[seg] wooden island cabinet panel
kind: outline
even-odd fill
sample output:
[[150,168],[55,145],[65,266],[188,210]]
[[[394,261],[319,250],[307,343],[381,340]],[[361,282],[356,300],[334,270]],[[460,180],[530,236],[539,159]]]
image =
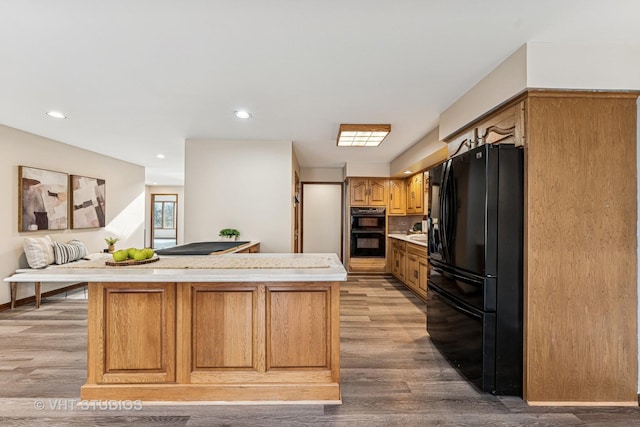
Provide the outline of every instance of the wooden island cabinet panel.
[[90,324],[90,339],[95,339],[100,345],[101,353],[90,352],[88,360],[88,377],[98,383],[163,383],[175,381],[175,283],[96,283],[90,288],[95,297],[94,306],[89,309],[102,311],[101,321]]
[[82,399],[110,399],[190,401],[318,401],[339,403],[341,399],[339,365],[339,282],[215,282],[198,283],[182,282],[178,283],[89,283],[89,319],[96,319],[89,326],[88,379],[81,392]]
[[267,314],[269,328],[268,332],[267,369],[278,368],[306,367],[311,368],[318,367],[328,369],[330,365],[328,356],[329,344],[327,338],[330,325],[330,317],[328,311],[330,304],[328,290],[301,291],[276,290],[272,289],[267,291]]
[[257,331],[256,319],[257,287],[245,290],[222,288],[199,287],[195,285],[193,290],[192,325],[193,330],[192,351],[193,356],[192,367],[194,371],[211,368],[221,369],[238,368],[251,368],[256,369],[256,349],[254,343],[258,340],[255,335]]

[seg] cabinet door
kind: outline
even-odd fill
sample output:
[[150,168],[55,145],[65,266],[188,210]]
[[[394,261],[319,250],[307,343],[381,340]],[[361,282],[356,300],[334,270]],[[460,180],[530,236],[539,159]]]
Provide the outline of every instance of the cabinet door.
[[391,256],[391,272],[397,279],[398,273],[398,250],[396,246],[394,245],[391,250],[392,255]]
[[428,269],[428,265],[426,259],[422,260],[422,258],[419,262],[419,274],[418,289],[420,293],[426,296],[427,289]]
[[387,206],[388,180],[384,179],[369,179],[368,198],[368,205],[373,206]]
[[397,278],[399,278],[400,267],[399,260],[399,253],[398,242],[395,238],[391,241],[393,242],[391,248],[391,273]]
[[406,181],[406,213],[411,214],[415,213],[415,194],[413,188],[413,182],[412,178],[408,178]]
[[88,347],[88,383],[124,384],[129,383],[170,383],[176,381],[176,283],[90,283],[89,318],[97,319],[88,326],[89,341],[93,343]]
[[424,201],[423,178],[423,174],[419,173],[414,176],[413,179],[414,203],[414,213],[419,214],[424,213]]
[[349,180],[350,184],[350,206],[367,206],[368,202],[368,180],[361,178],[353,178]]
[[399,263],[398,272],[398,276],[399,278],[403,283],[406,279],[406,252],[403,247],[402,249],[398,251],[398,265]]
[[405,180],[400,180],[395,179],[389,181],[389,192],[388,215],[404,215],[406,212],[406,197]]
[[411,253],[407,253],[407,257],[406,260],[407,264],[406,273],[406,284],[415,290],[419,289],[418,288],[419,274],[419,265],[418,258],[415,254]]

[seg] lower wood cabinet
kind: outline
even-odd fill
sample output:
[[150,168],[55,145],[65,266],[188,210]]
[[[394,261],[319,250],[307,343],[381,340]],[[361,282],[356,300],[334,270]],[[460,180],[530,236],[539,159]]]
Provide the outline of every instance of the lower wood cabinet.
[[284,400],[339,401],[341,397],[339,383],[339,282],[195,283],[89,283],[88,367],[87,383],[81,388],[82,399],[181,400]]
[[391,273],[399,280],[403,282],[405,281],[406,261],[406,243],[402,241],[395,239],[391,239]]
[[422,299],[426,301],[426,294],[428,267],[426,251],[426,247],[414,244],[397,239],[390,238],[391,255],[390,262],[390,271],[394,276]]
[[164,383],[176,381],[176,340],[175,301],[176,291],[174,283],[137,283],[133,286],[129,283],[112,283],[107,286],[102,286],[88,309],[101,311],[101,323],[89,325],[89,346],[96,345],[101,349],[98,355],[89,351],[88,366],[89,374],[97,383]]

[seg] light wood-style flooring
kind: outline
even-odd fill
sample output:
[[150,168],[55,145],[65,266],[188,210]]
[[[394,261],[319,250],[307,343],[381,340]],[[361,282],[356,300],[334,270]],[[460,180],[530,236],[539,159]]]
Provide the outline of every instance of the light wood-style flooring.
[[67,296],[47,297],[39,310],[29,305],[0,312],[0,426],[343,426],[625,426],[640,425],[640,408],[529,407],[518,397],[497,397],[479,392],[462,379],[431,344],[425,329],[425,305],[392,278],[381,276],[352,276],[342,285],[341,306],[341,361],[342,405],[143,405],[141,410],[93,405],[78,406],[80,388],[85,381],[87,313],[85,295],[82,289]]

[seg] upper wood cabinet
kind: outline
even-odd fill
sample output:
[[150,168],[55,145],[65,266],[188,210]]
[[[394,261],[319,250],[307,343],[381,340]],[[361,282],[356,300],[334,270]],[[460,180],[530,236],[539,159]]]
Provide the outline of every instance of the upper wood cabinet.
[[389,182],[389,198],[388,207],[387,211],[388,215],[406,215],[406,194],[405,179],[390,179]]
[[368,178],[352,178],[349,180],[350,186],[350,206],[386,206],[388,198],[388,179]]
[[407,205],[406,214],[424,214],[424,201],[423,178],[423,173],[418,173],[407,179],[406,183],[407,187],[407,191],[406,195],[407,201]]

